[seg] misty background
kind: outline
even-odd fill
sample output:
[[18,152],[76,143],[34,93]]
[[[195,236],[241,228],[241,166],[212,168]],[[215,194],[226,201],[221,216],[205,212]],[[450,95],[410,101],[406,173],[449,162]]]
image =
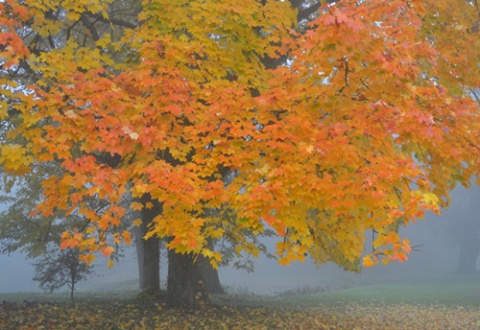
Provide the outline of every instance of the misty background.
[[[303,289],[322,290],[333,290],[374,283],[395,283],[422,280],[446,275],[454,279],[457,274],[460,255],[460,243],[468,239],[476,239],[480,247],[480,187],[473,185],[469,190],[459,187],[452,192],[452,205],[440,215],[427,214],[423,220],[419,220],[400,231],[401,236],[409,239],[413,249],[405,263],[393,262],[386,266],[378,265],[372,268],[365,269],[359,274],[344,271],[332,263],[323,264],[317,267],[309,260],[303,263],[294,263],[289,266],[281,266],[274,260],[264,256],[254,259],[255,269],[252,273],[230,267],[219,267],[220,280],[227,292],[266,294],[272,295],[290,290],[302,291]],[[86,280],[78,284],[78,291],[127,289],[138,290],[138,268],[134,243],[123,250],[124,257],[117,261],[112,269],[108,269],[107,260],[100,255],[95,262],[94,273]],[[33,281],[34,274],[33,259],[25,259],[25,254],[16,252],[9,255],[0,255],[1,270],[0,275],[0,292],[41,292],[37,282]],[[167,272],[166,252],[161,255],[161,287],[165,287]],[[366,233],[365,249],[367,253],[371,252],[371,232]],[[276,240],[272,238],[264,241],[270,252],[274,252],[274,244]],[[57,292],[68,291],[67,286]],[[479,265],[476,258],[476,271]]]

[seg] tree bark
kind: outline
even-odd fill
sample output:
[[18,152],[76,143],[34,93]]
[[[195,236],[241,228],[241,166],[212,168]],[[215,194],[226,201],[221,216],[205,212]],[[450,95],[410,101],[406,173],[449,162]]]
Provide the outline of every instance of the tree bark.
[[133,231],[135,240],[136,253],[137,257],[137,262],[139,274],[139,289],[143,291],[144,285],[144,264],[143,266],[144,258],[144,244],[143,246],[144,241],[142,232],[141,228],[137,227],[134,227],[132,231]]
[[205,289],[200,271],[193,254],[181,254],[174,252],[176,251],[169,250],[168,255],[168,269],[167,292],[167,306],[171,308],[177,308],[191,310],[199,308],[202,304],[207,302],[208,298]]
[[152,200],[149,195],[144,195],[141,200],[144,205],[148,202],[152,203],[155,206],[149,209],[143,208],[141,213],[142,223],[140,230],[141,242],[138,243],[142,252],[137,252],[137,256],[143,259],[139,261],[140,289],[149,294],[155,294],[160,292],[160,239],[154,235],[147,240],[143,239],[143,237],[147,232],[151,224],[156,216],[162,213],[162,208],[160,204]]
[[217,270],[212,267],[208,259],[200,255],[197,262],[202,278],[203,282],[205,286],[205,290],[210,294],[216,294],[225,293],[221,285]]
[[141,290],[147,292],[154,294],[160,292],[160,258],[159,239],[155,237],[152,237],[147,240],[143,240],[143,264],[142,277],[140,281],[141,285]]
[[[209,259],[201,255],[197,256],[197,261],[206,291],[210,294],[219,294],[224,292],[219,279],[218,271],[211,266]],[[214,246],[213,240],[209,239],[208,238],[207,243],[208,247],[213,250]]]

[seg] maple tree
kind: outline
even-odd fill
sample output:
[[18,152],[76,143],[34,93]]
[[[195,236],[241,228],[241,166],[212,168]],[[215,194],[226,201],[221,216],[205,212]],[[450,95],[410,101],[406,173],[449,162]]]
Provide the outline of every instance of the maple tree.
[[[215,265],[222,259],[206,242],[226,237],[236,244],[236,252],[257,255],[260,249],[247,239],[246,232],[257,236],[271,227],[279,237],[276,252],[282,264],[304,259],[307,254],[319,264],[330,260],[348,269],[358,271],[364,250],[364,233],[373,228],[378,234],[374,252],[362,258],[365,266],[407,258],[410,242],[398,236],[398,228],[422,216],[425,210],[437,211],[448,204],[449,192],[459,182],[467,186],[470,178],[479,176],[479,105],[472,97],[480,87],[479,58],[479,10],[476,1],[343,1],[316,7],[306,18],[292,7],[299,1],[202,1],[174,2],[162,0],[126,1],[5,1],[0,4],[1,86],[1,113],[3,136],[0,159],[4,172],[21,176],[42,163],[58,162],[63,170],[42,181],[43,197],[34,213],[48,218],[56,211],[80,215],[90,222],[84,229],[63,233],[62,247],[79,248],[84,262],[91,262],[97,250],[107,257],[113,252],[112,245],[131,241],[129,230],[118,230],[127,211],[120,201],[127,192],[133,196],[132,210],[151,209],[157,201],[163,209],[151,223],[146,238],[153,236],[168,238],[167,248],[194,258],[201,254]],[[138,18],[133,23],[120,15],[124,10]],[[21,74],[29,72],[31,78],[20,81]]]

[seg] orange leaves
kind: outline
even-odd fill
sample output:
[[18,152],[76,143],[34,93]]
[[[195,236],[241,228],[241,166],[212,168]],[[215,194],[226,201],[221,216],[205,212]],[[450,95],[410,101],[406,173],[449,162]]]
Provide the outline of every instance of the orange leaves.
[[390,232],[387,234],[380,234],[377,238],[373,243],[373,246],[375,249],[373,253],[368,255],[363,258],[363,265],[366,267],[370,267],[376,264],[381,260],[383,264],[387,264],[391,261],[398,261],[403,262],[408,260],[408,255],[411,251],[411,248],[409,240],[405,238],[401,240],[397,232]]
[[76,231],[72,232],[74,234],[67,232],[62,233],[62,238],[60,246],[62,249],[69,248],[76,248],[83,240],[84,236],[83,234]]
[[363,266],[368,268],[378,264],[378,258],[371,255],[368,255],[363,258]]
[[101,247],[100,250],[102,253],[104,257],[110,257],[114,251],[113,247],[109,246],[103,246],[105,247]]
[[[202,228],[205,223],[205,219],[199,218],[188,218],[185,215],[185,218],[178,218],[174,220],[177,222],[167,221],[163,222],[156,218],[156,225],[145,237],[147,238],[158,233],[161,236],[168,236],[172,238],[167,244],[167,247],[181,253],[192,253],[190,252],[199,253],[204,247],[206,238],[202,233]],[[179,226],[182,222],[184,226]]]
[[130,232],[125,230],[125,231],[122,232],[122,237],[124,241],[127,245],[130,245],[131,243],[131,236]]
[[80,254],[78,260],[79,258],[79,261],[83,262],[87,265],[89,265],[96,259],[94,254],[93,256],[92,252],[87,254]]
[[[90,226],[85,231],[85,233],[79,233],[76,228],[73,232],[66,232],[62,233],[60,248],[64,249],[68,248],[73,249],[77,249],[81,252],[79,256],[79,260],[88,264],[94,261],[96,257],[95,254],[98,250],[104,258],[109,258],[108,265],[109,268],[113,267],[114,263],[113,259],[113,255],[116,251],[114,247],[107,242],[107,237],[104,232],[96,232],[96,227]],[[113,244],[117,245],[122,243],[129,244],[131,243],[131,235],[129,231],[126,230],[121,233],[113,233]],[[98,233],[98,237],[94,235]]]
[[10,69],[17,65],[24,57],[29,55],[29,49],[24,44],[20,37],[16,32],[16,29],[21,25],[19,21],[24,21],[28,19],[29,13],[25,6],[15,3],[5,5],[4,3],[0,3],[0,24],[3,28],[0,32],[0,46],[2,46],[0,52],[0,58],[2,61],[2,67],[5,69]]
[[[475,22],[469,10],[460,10],[444,0],[410,4],[403,1],[344,1],[322,7],[305,32],[292,32],[296,15],[288,1],[268,1],[260,7],[257,1],[190,1],[188,7],[168,0],[157,0],[142,7],[138,17],[145,23],[132,26],[130,31],[98,29],[98,39],[81,23],[75,33],[88,35],[83,43],[73,37],[38,55],[30,55],[28,47],[37,47],[30,39],[23,41],[15,33],[29,13],[14,1],[0,3],[2,10],[10,3],[11,13],[0,13],[0,25],[9,27],[0,33],[1,57],[11,69],[25,58],[37,74],[27,96],[21,89],[4,88],[5,99],[19,100],[8,104],[16,115],[1,147],[0,161],[5,171],[20,175],[35,167],[53,162],[61,168],[42,182],[44,196],[37,213],[50,217],[56,210],[84,217],[89,223],[86,233],[64,233],[61,247],[78,248],[86,253],[98,250],[108,259],[113,252],[107,243],[130,243],[130,234],[122,228],[126,212],[120,205],[128,193],[134,200],[150,195],[152,203],[132,202],[132,211],[155,210],[153,201],[163,206],[146,236],[170,237],[169,247],[183,253],[201,253],[217,262],[219,257],[205,247],[207,239],[220,239],[226,234],[241,237],[246,232],[258,235],[270,226],[285,241],[278,246],[281,263],[304,259],[307,252],[319,262],[333,261],[353,270],[360,262],[365,231],[373,229],[380,233],[374,244],[378,254],[364,259],[365,266],[376,264],[381,253],[389,257],[382,260],[405,260],[409,247],[393,229],[423,215],[424,210],[436,211],[457,180],[464,182],[478,173],[480,133],[478,105],[467,97],[467,89],[480,86],[477,67],[478,41],[465,31]],[[56,34],[82,15],[83,1],[79,4],[63,4],[65,15],[54,21],[47,20],[43,4],[31,2],[29,9],[39,13],[29,28],[41,38]],[[109,20],[108,2],[89,8]],[[258,254],[258,249],[239,239],[239,250]],[[287,54],[291,60],[276,67],[269,61]],[[228,222],[212,210],[229,209]],[[6,74],[1,82],[7,87],[16,84]],[[448,24],[449,11],[455,12],[456,21]],[[1,120],[10,118],[2,103]]]
[[337,26],[344,24],[349,28],[354,31],[360,31],[363,27],[363,23],[359,20],[353,17],[349,17],[345,12],[337,8],[332,9],[334,10],[330,10],[330,14],[320,15],[319,20],[322,23],[326,26],[334,25]]
[[280,237],[284,236],[286,233],[286,231],[284,223],[280,220],[275,217],[275,216],[267,214],[262,217],[265,222],[273,228]]

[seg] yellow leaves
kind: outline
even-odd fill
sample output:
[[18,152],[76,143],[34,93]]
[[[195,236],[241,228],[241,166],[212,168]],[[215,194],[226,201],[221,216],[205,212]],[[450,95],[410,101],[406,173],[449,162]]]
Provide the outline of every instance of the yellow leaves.
[[261,167],[256,169],[255,171],[262,175],[267,175],[270,169],[270,166],[267,164],[266,164]]
[[132,223],[132,225],[136,227],[140,227],[142,224],[142,220],[140,219],[135,219]]
[[[205,226],[202,232],[204,236],[210,238],[214,239],[218,239],[222,238],[225,232],[225,231],[222,227],[210,226]],[[215,222],[213,221],[217,219],[214,219],[210,218],[206,220],[209,221]]]
[[20,145],[16,144],[10,145],[2,145],[0,148],[0,164],[3,166],[4,170],[13,174],[17,174],[21,175],[29,171],[29,167],[33,161],[32,156],[28,155],[26,148]]
[[114,266],[114,261],[113,259],[109,259],[107,264],[108,268],[113,268]]
[[378,264],[378,258],[374,256],[370,255],[368,255],[363,258],[363,262],[362,262],[364,267],[371,267]]
[[249,255],[256,257],[260,254],[260,250],[256,245],[251,242],[248,242],[244,240],[240,244],[235,246],[234,250],[238,257],[239,256],[241,255],[243,251]]
[[[77,328],[94,329],[112,328],[117,329],[269,329],[349,329],[353,330],[370,329],[478,329],[480,314],[476,304],[469,305],[462,303],[462,293],[474,295],[471,290],[476,286],[470,285],[452,298],[450,292],[457,292],[452,285],[436,285],[428,286],[396,285],[388,288],[378,285],[374,285],[335,291],[325,293],[317,292],[306,294],[299,288],[299,295],[295,290],[287,291],[285,295],[270,297],[255,294],[255,305],[251,301],[251,293],[234,295],[224,302],[224,297],[214,306],[205,306],[192,317],[190,313],[180,312],[175,309],[167,309],[162,301],[151,308],[145,308],[142,301],[134,301],[136,293],[124,292],[125,299],[115,299],[106,297],[99,301],[98,292],[86,293],[86,298],[79,299],[73,304],[60,303],[53,301],[29,303],[7,301],[0,312],[0,324],[6,329],[41,329],[47,327],[54,329],[70,329],[74,323]],[[459,305],[452,303],[459,301]]]
[[79,257],[79,261],[83,262],[87,265],[90,265],[96,258],[94,254],[90,253],[86,254],[80,254]]
[[218,263],[222,261],[222,257],[220,253],[217,251],[213,251],[207,248],[203,248],[200,254],[209,259],[211,265],[214,269],[218,269]]
[[[137,197],[141,197],[147,192],[147,188],[148,188],[146,184],[135,184],[133,188],[131,190],[132,196],[133,198]],[[135,204],[135,205],[138,209],[138,204],[143,208],[143,207],[140,203]],[[140,211],[141,209],[141,208],[139,209]]]
[[135,211],[141,211],[143,209],[144,205],[141,203],[137,202],[133,202],[130,204],[130,208]]
[[302,262],[305,261],[305,256],[308,248],[304,245],[298,244],[293,243],[289,241],[285,241],[281,242],[276,242],[276,250],[275,254],[279,257],[278,262],[282,265],[289,265],[291,262],[300,261]]
[[81,15],[80,13],[73,11],[69,11],[66,16],[68,20],[72,21],[76,21],[80,19]]
[[423,195],[423,199],[425,203],[431,207],[436,208],[438,208],[439,200],[437,196],[435,194],[431,193],[424,193]]

